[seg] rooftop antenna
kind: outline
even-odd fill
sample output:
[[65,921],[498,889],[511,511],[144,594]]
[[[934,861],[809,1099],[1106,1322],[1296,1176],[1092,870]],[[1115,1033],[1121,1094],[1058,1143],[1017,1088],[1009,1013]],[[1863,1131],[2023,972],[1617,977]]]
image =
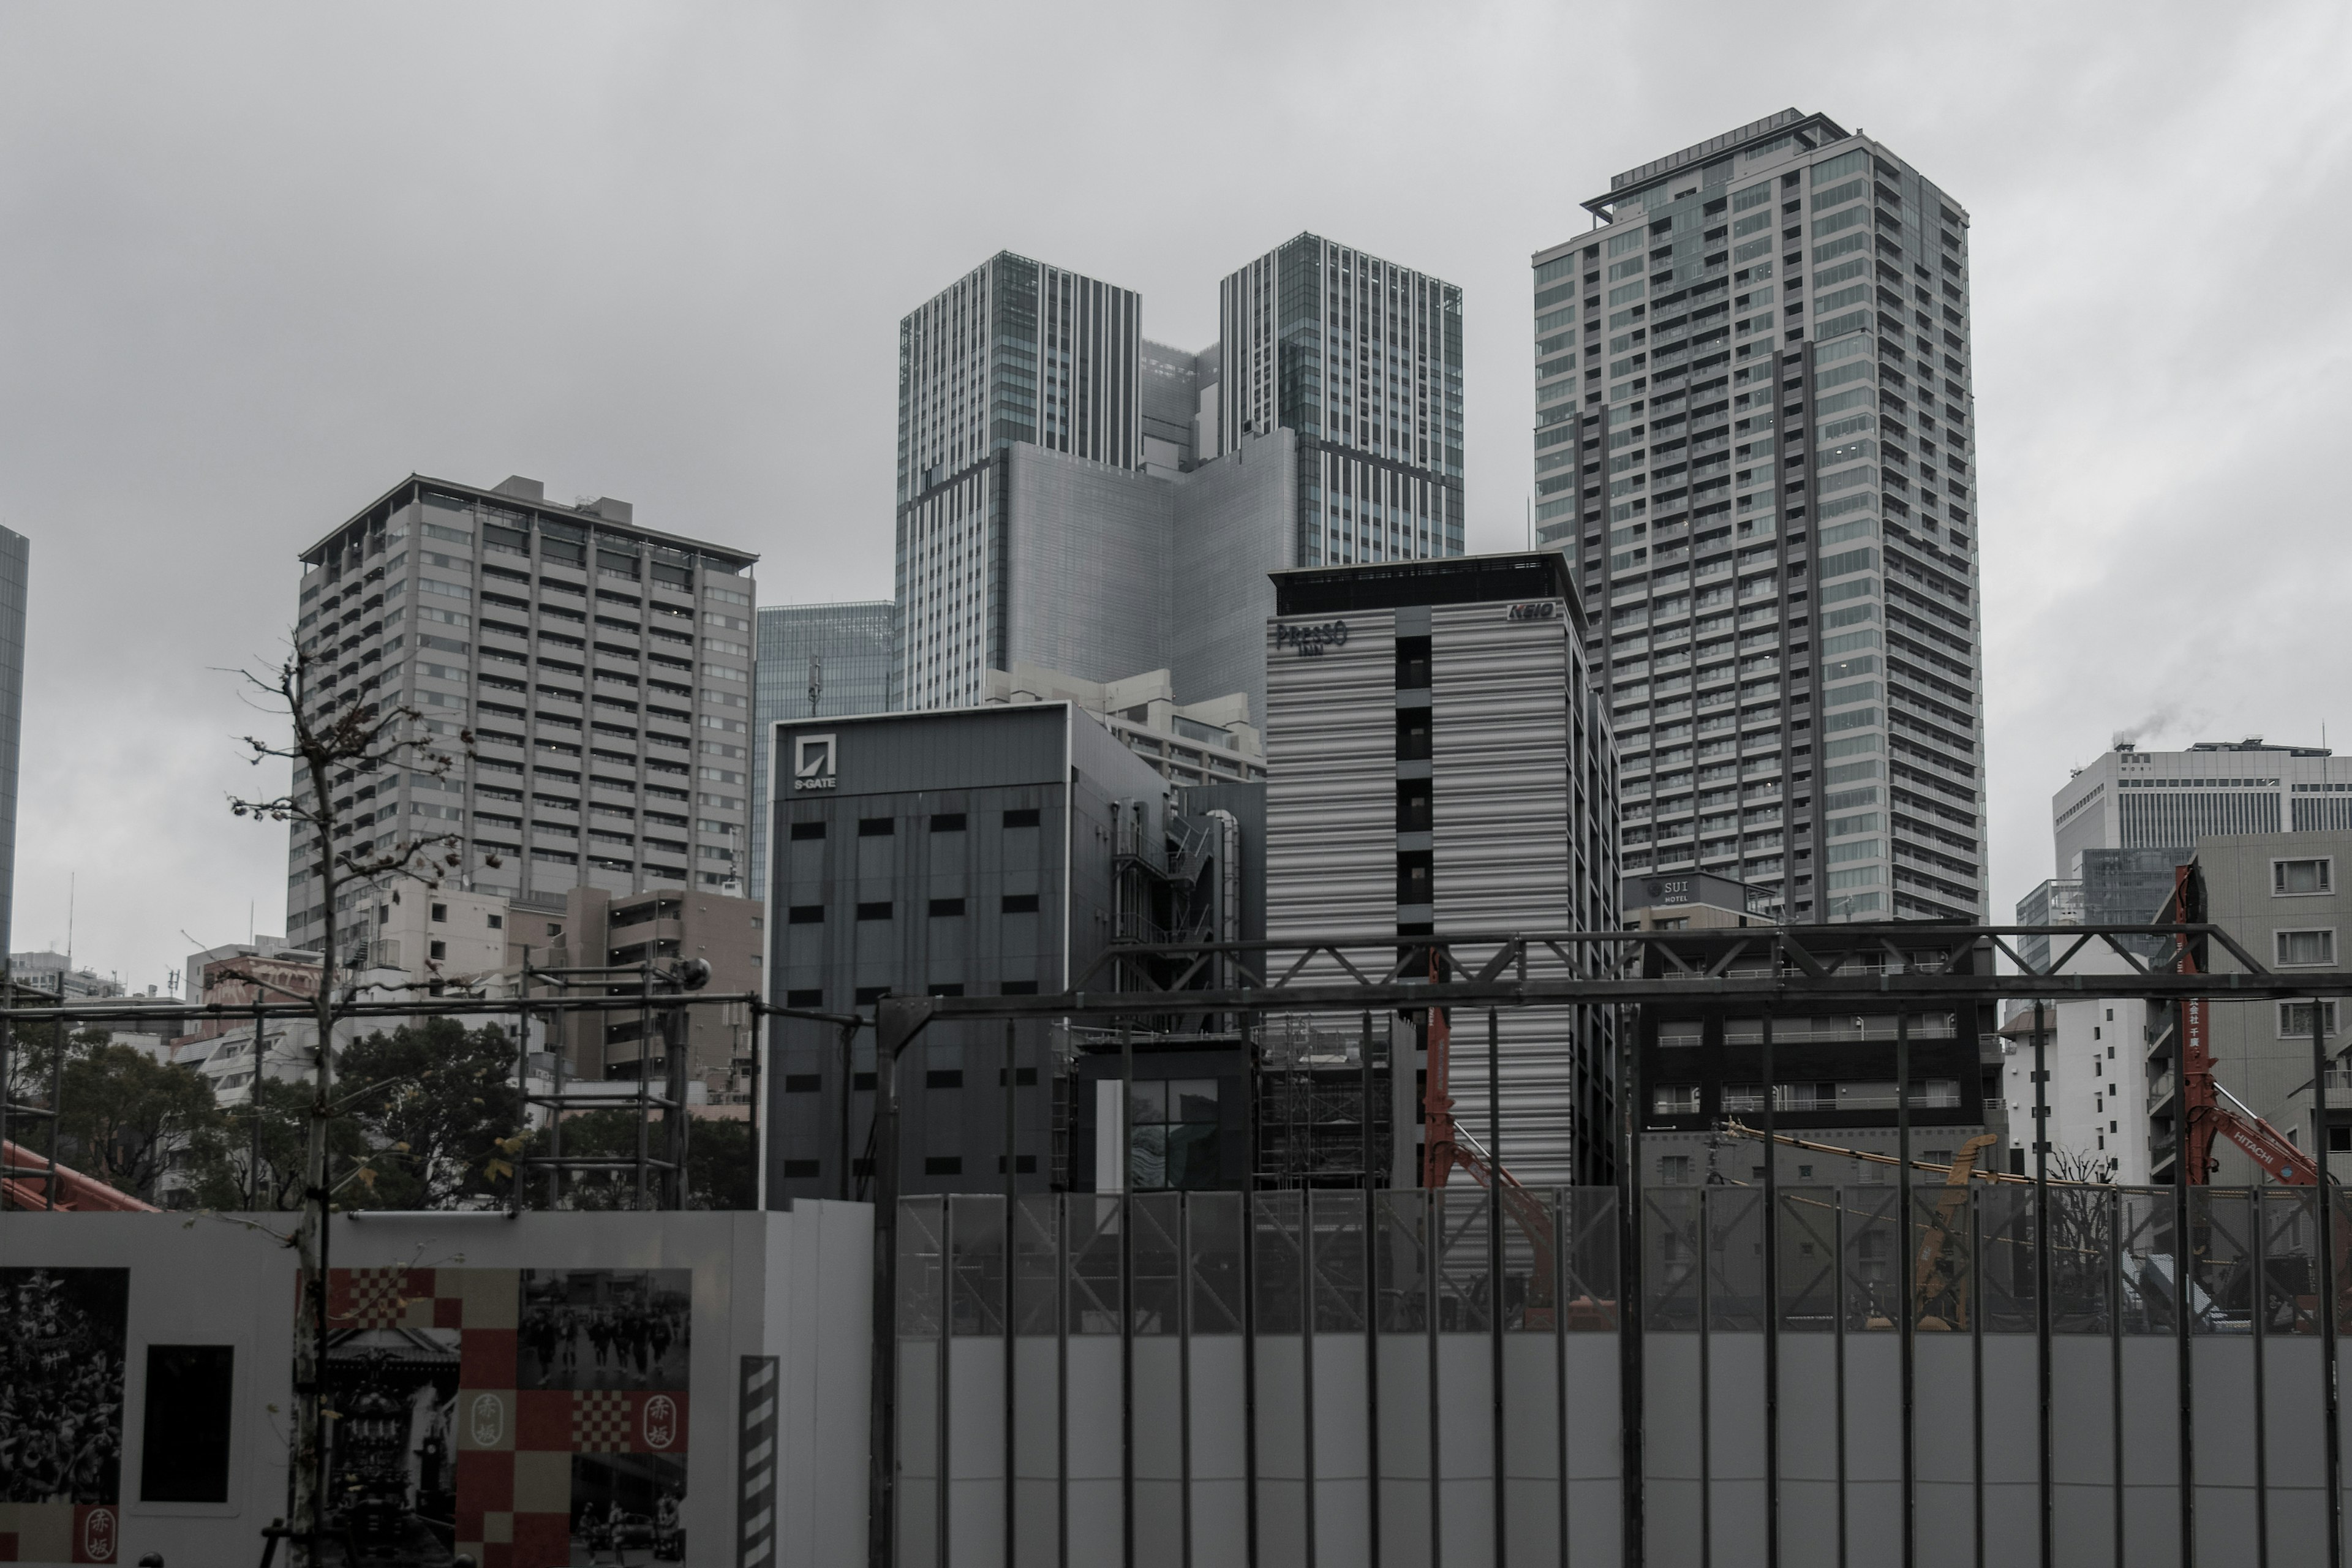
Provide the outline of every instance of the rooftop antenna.
[[809,713],[812,719],[817,717],[823,690],[823,674],[821,656],[813,654],[810,660],[808,695],[810,706]]
[[[72,957],[77,883],[78,873],[69,872],[68,926],[65,956],[65,970],[67,976],[73,973]],[[62,980],[59,990],[62,994]]]

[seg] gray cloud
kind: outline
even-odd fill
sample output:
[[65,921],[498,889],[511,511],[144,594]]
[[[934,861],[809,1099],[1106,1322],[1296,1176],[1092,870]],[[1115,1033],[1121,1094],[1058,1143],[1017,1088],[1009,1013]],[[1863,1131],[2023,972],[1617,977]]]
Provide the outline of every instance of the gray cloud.
[[1145,11],[1095,7],[10,7],[0,13],[0,520],[33,536],[35,581],[17,889],[20,946],[63,936],[67,874],[79,871],[79,953],[135,983],[162,982],[189,931],[210,942],[283,917],[283,834],[229,821],[221,796],[250,781],[229,739],[249,722],[221,668],[272,654],[290,616],[297,549],[411,469],[632,499],[643,521],[758,548],[771,600],[887,593],[898,317],[984,254],[1011,247],[1141,289],[1150,335],[1194,346],[1214,337],[1216,278],[1303,227],[1441,273],[1466,287],[1471,547],[1507,548],[1524,538],[1530,414],[1527,256],[1586,226],[1577,205],[1619,170],[1791,103],[1869,127],[1969,205],[1974,221],[1996,911],[2049,869],[2047,800],[2071,763],[2168,702],[2230,731],[2315,736],[2342,683],[2347,565],[2333,466],[2347,383],[2344,295],[2332,286],[2346,238],[2347,33],[2342,10],[2320,5],[1785,8],[1763,29],[1753,8],[1202,5]]

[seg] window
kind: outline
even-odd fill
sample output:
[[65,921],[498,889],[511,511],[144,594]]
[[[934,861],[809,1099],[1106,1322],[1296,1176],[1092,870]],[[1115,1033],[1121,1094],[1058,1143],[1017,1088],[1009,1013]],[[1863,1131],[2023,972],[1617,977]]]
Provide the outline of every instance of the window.
[[892,903],[888,900],[859,902],[856,906],[856,917],[859,921],[886,921],[892,918]]
[[1039,899],[1037,894],[1005,895],[1002,900],[1002,912],[1008,913],[1037,912],[1039,906]]
[[788,906],[787,924],[804,924],[822,923],[824,917],[824,906],[819,904]]
[[783,1162],[783,1175],[787,1178],[815,1178],[821,1174],[820,1161],[811,1158],[788,1159]]
[[963,831],[966,827],[966,815],[961,812],[933,814],[929,820],[929,831],[936,832]]
[[1654,1112],[1662,1115],[1696,1115],[1699,1110],[1699,1089],[1697,1085],[1659,1086],[1654,1090]]
[[233,1346],[152,1344],[148,1347],[140,1500],[151,1503],[219,1503],[228,1501],[235,1352]]
[[783,1089],[786,1094],[818,1093],[822,1091],[822,1075],[818,1073],[795,1073],[785,1075]]
[[1661,1183],[1668,1184],[1686,1184],[1690,1181],[1691,1157],[1686,1155],[1669,1155],[1659,1158],[1659,1176]]
[[2276,962],[2282,965],[2321,965],[2334,963],[2333,929],[2298,931],[2283,931],[2275,933]]
[[927,1176],[937,1175],[960,1175],[961,1172],[961,1161],[960,1156],[931,1156],[926,1158],[924,1173]]
[[785,1004],[788,1007],[816,1009],[824,1006],[824,994],[822,987],[791,989],[787,991]]
[[1040,826],[1040,813],[1037,807],[1008,810],[1004,812],[1003,825],[1005,828],[1034,827]]
[[883,837],[893,836],[895,831],[895,819],[887,818],[865,818],[858,820],[858,837]]
[[948,917],[960,916],[964,913],[964,900],[961,898],[933,899],[929,901],[929,914],[932,917]]
[[[887,985],[858,986],[855,993],[855,1005],[866,1005],[877,1002],[889,993],[890,988]],[[857,1087],[871,1087],[870,1081]],[[859,1076],[870,1079],[870,1074]]]
[[[2285,1039],[2308,1039],[2313,1030],[2312,1001],[2284,1002],[2277,1004],[2279,1037]],[[2334,1035],[2336,1027],[2336,1002],[2330,1000],[2321,1004],[2321,1027],[2324,1035]]]
[[2324,894],[2332,891],[2332,858],[2276,859],[2273,864],[2274,896]]
[[491,913],[487,916],[488,929],[495,931],[503,929],[503,915],[497,913]]
[[435,922],[446,922],[447,919],[447,907],[445,903],[436,902],[430,905],[430,920]]
[[433,960],[443,960],[446,958],[446,942],[436,940],[429,942],[429,958]]
[[793,840],[822,840],[825,836],[825,823],[821,820],[810,821],[796,821],[791,824],[790,838]]
[[1220,1117],[1218,1081],[1213,1079],[1133,1082],[1129,1087],[1131,1187],[1138,1190],[1194,1189],[1217,1186],[1221,1177],[1218,1142]]

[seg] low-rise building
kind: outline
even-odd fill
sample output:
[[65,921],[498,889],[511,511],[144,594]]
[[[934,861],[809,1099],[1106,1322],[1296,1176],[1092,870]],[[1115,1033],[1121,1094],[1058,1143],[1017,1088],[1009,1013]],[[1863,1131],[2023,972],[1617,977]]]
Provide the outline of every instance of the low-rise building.
[[1176,703],[1171,671],[1160,669],[1114,681],[1095,682],[1025,662],[1017,662],[1013,671],[986,671],[986,703],[1068,701],[1088,713],[1164,777],[1181,785],[1265,780],[1265,750],[1244,692],[1192,703]]
[[68,955],[46,950],[37,952],[12,953],[9,959],[10,978],[16,984],[53,995],[62,994],[68,1002],[122,995],[124,988],[115,977],[100,975],[85,964],[76,968]]
[[1779,923],[1781,896],[1775,891],[1708,872],[1683,871],[1627,876],[1621,879],[1620,903],[1624,928],[1642,931],[1736,928]]
[[[699,959],[711,966],[707,994],[758,994],[764,991],[764,904],[705,889],[662,889],[619,896],[584,885],[570,891],[562,920],[530,910],[531,934],[546,941],[531,942],[533,967],[556,970],[653,963],[666,969],[685,959]],[[562,1026],[567,1078],[578,1080],[634,1079],[668,1070],[658,1008],[634,1011],[568,1014]],[[690,1101],[748,1114],[754,1037],[749,1008],[734,1005],[696,1005],[688,1009],[688,1091]],[[616,984],[597,987],[615,994],[636,994],[641,985]],[[522,963],[521,943],[512,943],[507,959],[510,966]],[[534,982],[534,993],[551,988]]]

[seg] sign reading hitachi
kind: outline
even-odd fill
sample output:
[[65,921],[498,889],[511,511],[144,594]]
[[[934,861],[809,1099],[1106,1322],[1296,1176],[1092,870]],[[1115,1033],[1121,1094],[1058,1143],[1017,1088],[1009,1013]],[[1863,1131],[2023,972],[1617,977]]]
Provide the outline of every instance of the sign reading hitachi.
[[794,790],[799,791],[833,789],[836,787],[836,762],[835,737],[832,734],[794,736]]
[[1345,646],[1349,636],[1349,626],[1343,619],[1328,623],[1299,626],[1278,624],[1275,626],[1275,644],[1277,648],[1287,647],[1294,649],[1300,657],[1319,657],[1327,647]]

